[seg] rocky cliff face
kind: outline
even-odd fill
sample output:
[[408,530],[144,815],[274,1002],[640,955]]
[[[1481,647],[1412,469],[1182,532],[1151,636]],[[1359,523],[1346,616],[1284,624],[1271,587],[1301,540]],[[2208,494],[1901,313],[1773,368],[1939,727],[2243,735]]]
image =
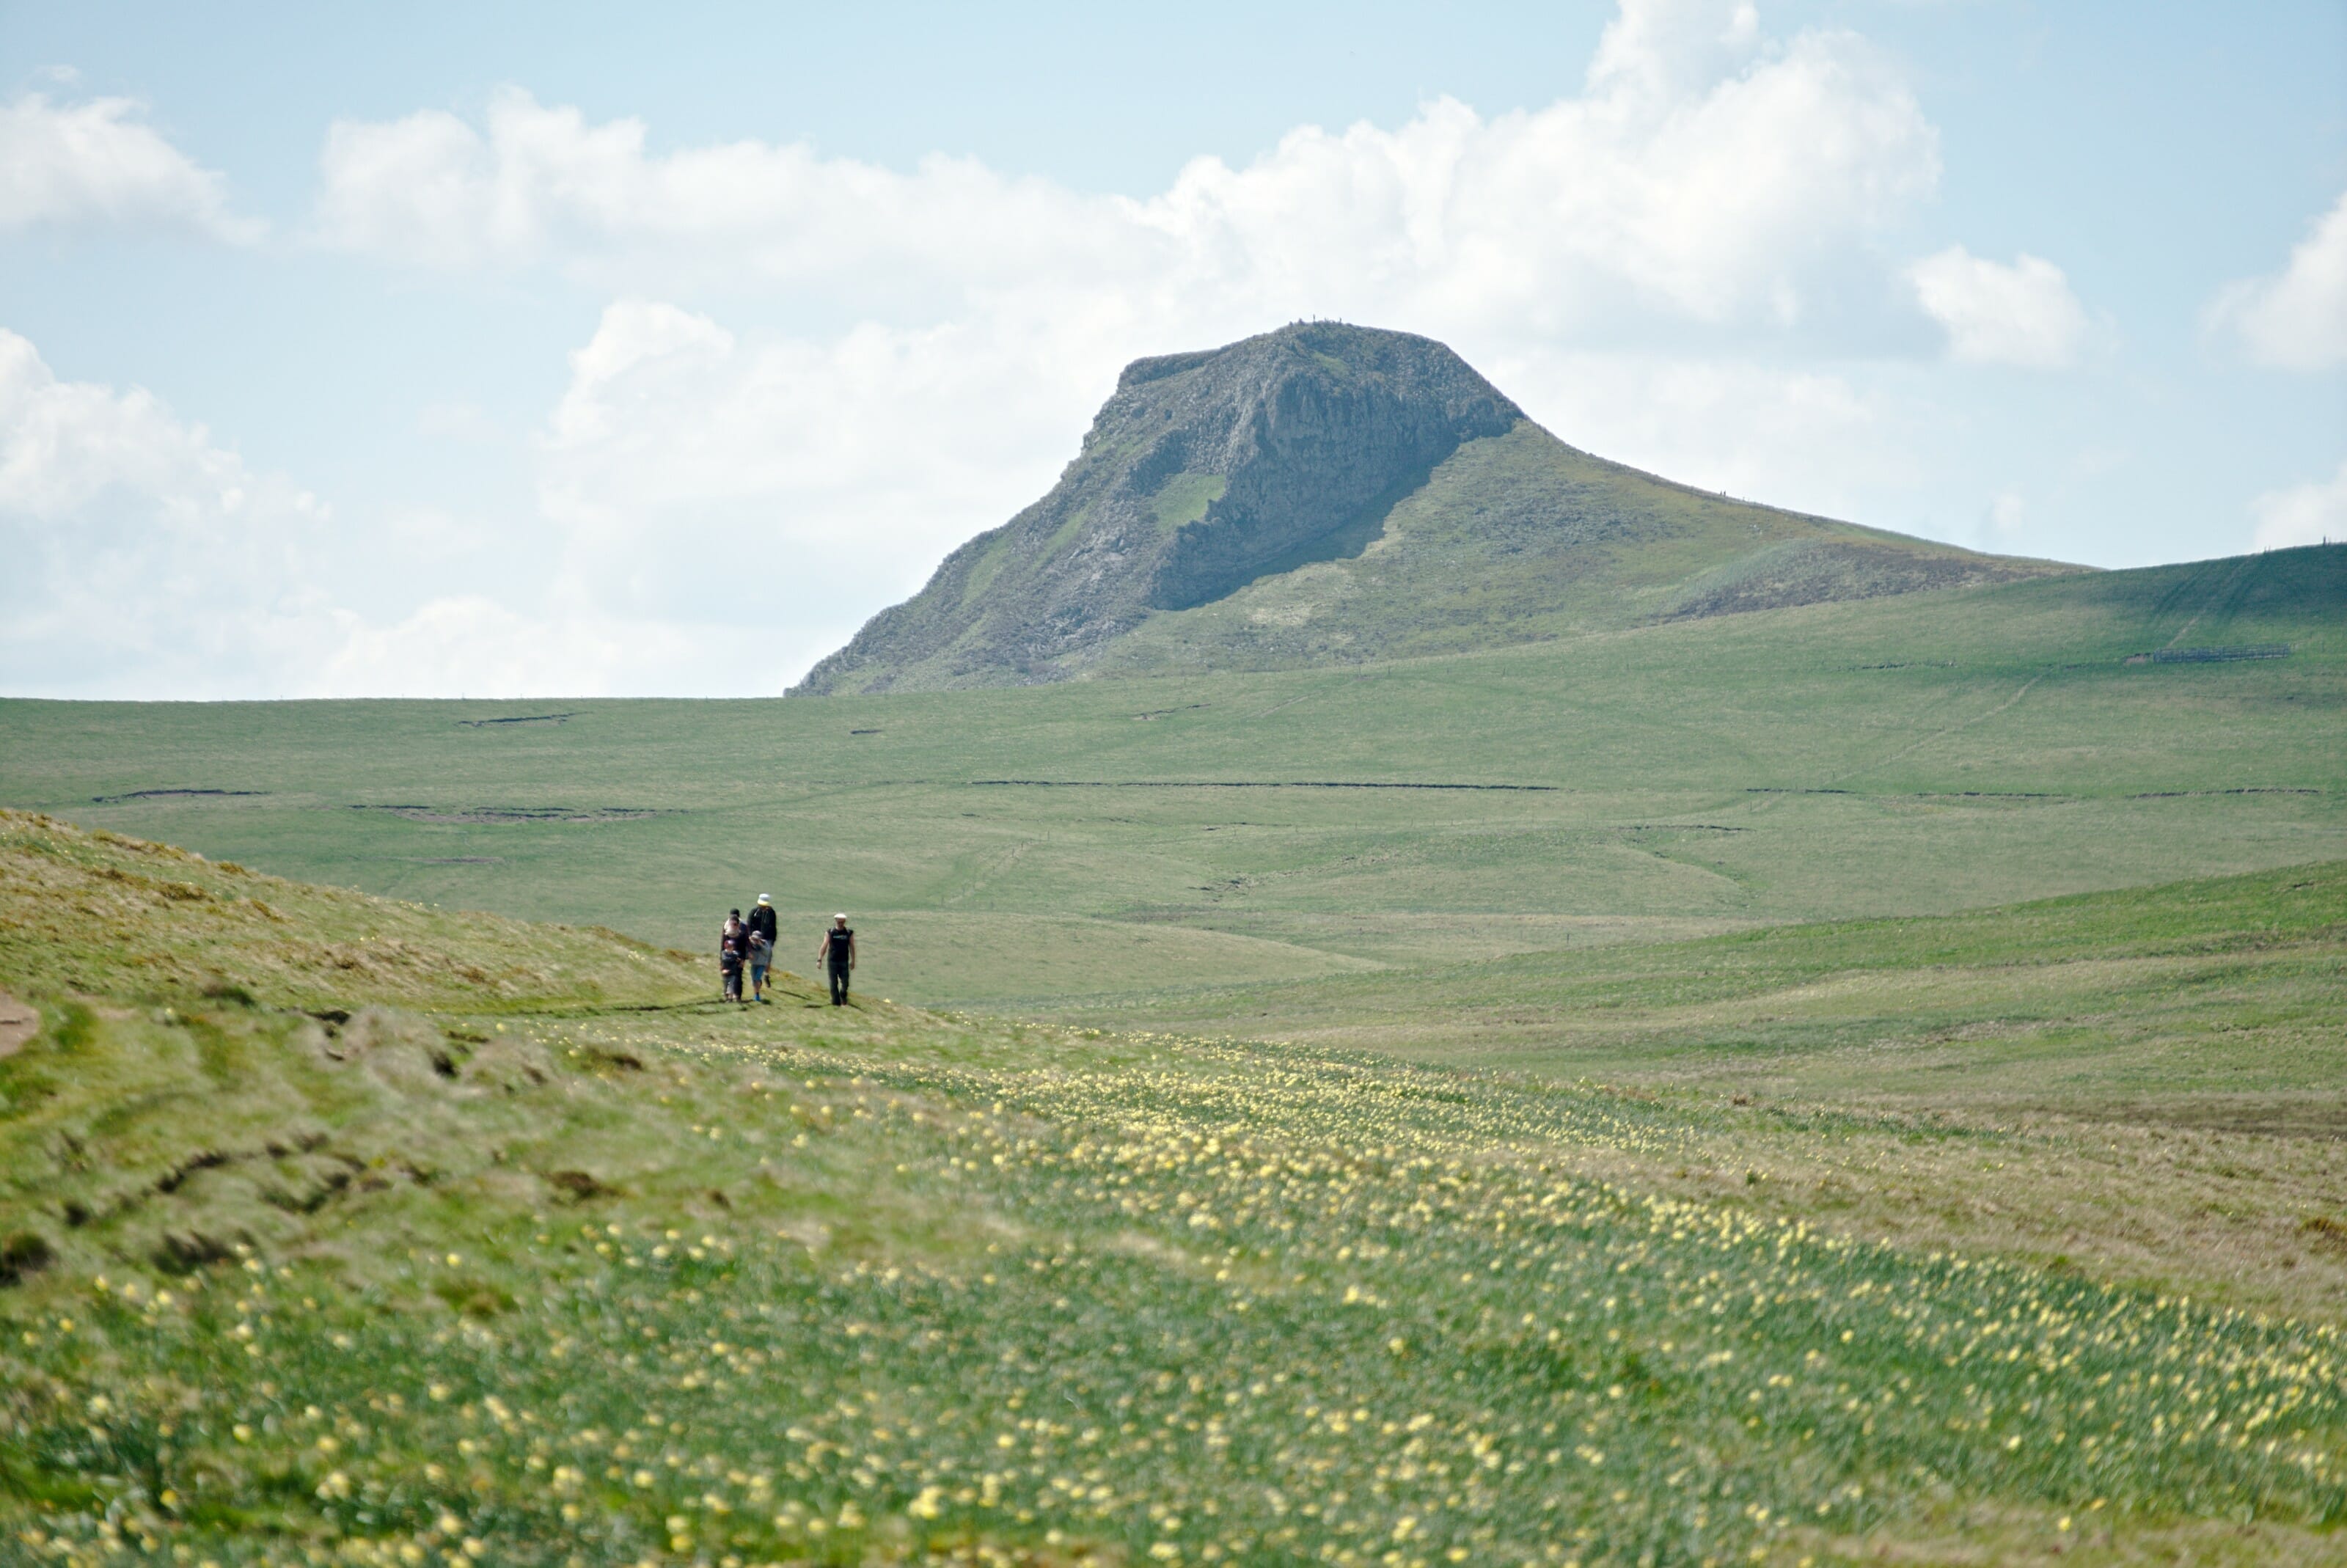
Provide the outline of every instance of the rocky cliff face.
[[1091,675],[1280,667],[1453,652],[1650,622],[1988,583],[2070,568],[1980,554],[1695,490],[1575,450],[1541,428],[1443,344],[1406,333],[1306,323],[1218,349],[1132,364],[1051,494],[951,555],[917,596],[880,614],[794,690],[797,695],[1037,683]]
[[1061,678],[1075,660],[1158,612],[1187,610],[1222,599],[1264,574],[1360,551],[1384,507],[1415,489],[1463,443],[1506,433],[1522,414],[1445,345],[1406,333],[1315,323],[1295,325],[1218,350],[1144,359],[1130,365],[1054,490],[1006,524],[956,550],[918,596],[876,617],[849,645],[815,667],[796,692],[1007,683]]

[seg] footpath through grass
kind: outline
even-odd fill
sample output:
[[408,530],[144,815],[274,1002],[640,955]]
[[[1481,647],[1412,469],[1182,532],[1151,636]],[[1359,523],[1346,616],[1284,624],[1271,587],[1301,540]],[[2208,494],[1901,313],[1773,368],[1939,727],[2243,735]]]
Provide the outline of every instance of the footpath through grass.
[[[208,905],[159,886],[235,875],[18,816],[0,912],[0,979],[40,1013],[40,1031],[0,1061],[0,1549],[29,1560],[94,1564],[134,1550],[198,1563],[1494,1563],[1945,1560],[2188,1553],[2198,1560],[2332,1561],[2347,1515],[2347,1348],[2333,1323],[2258,1314],[1980,1256],[1879,1245],[1732,1195],[1694,1201],[1611,1175],[1616,1162],[1684,1159],[1751,1113],[1327,1050],[956,1020],[878,1002],[835,1013],[793,980],[774,1008],[733,1010],[684,996],[582,1006],[583,980],[619,996],[636,958],[616,947],[557,999],[532,1005],[490,963],[547,937],[487,921],[464,929],[481,973],[405,1011],[368,1004],[405,969],[351,970],[255,923],[249,979]],[[52,913],[99,897],[135,897],[159,947],[214,931],[204,972],[106,968]],[[362,928],[413,917],[354,895],[270,886],[261,901]]]

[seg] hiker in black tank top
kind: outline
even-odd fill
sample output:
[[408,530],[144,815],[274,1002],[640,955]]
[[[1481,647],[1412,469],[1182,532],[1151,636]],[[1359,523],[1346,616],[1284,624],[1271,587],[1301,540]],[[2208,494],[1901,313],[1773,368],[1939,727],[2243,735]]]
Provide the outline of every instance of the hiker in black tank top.
[[829,984],[832,1006],[845,1005],[848,999],[850,974],[856,963],[855,932],[847,926],[847,917],[843,913],[835,916],[833,927],[823,933],[817,956],[825,968]]

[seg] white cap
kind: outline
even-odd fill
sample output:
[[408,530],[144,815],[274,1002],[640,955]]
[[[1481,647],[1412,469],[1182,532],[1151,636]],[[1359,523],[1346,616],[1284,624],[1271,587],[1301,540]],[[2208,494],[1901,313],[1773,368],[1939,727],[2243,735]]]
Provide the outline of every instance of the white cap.
[[848,917],[846,913],[842,912],[835,915],[835,920],[844,922],[847,920]]
[[757,897],[756,903],[762,906],[771,905],[771,895],[762,894]]

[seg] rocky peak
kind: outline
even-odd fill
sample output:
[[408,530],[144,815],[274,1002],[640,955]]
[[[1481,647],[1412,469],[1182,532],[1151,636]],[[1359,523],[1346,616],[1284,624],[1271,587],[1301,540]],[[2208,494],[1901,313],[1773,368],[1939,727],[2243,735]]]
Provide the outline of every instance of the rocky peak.
[[1060,661],[1129,630],[1153,611],[1187,609],[1222,598],[1266,572],[1358,550],[1361,520],[1415,487],[1463,442],[1505,433],[1522,417],[1520,410],[1444,344],[1417,335],[1327,323],[1300,323],[1219,349],[1141,359],[1127,367],[1054,490],[1007,524],[956,551],[919,596],[874,619],[849,646],[819,664],[797,691],[829,692],[856,671],[859,689],[887,689],[897,669],[948,661],[929,672],[951,682],[993,669],[1010,679],[1054,679]]

